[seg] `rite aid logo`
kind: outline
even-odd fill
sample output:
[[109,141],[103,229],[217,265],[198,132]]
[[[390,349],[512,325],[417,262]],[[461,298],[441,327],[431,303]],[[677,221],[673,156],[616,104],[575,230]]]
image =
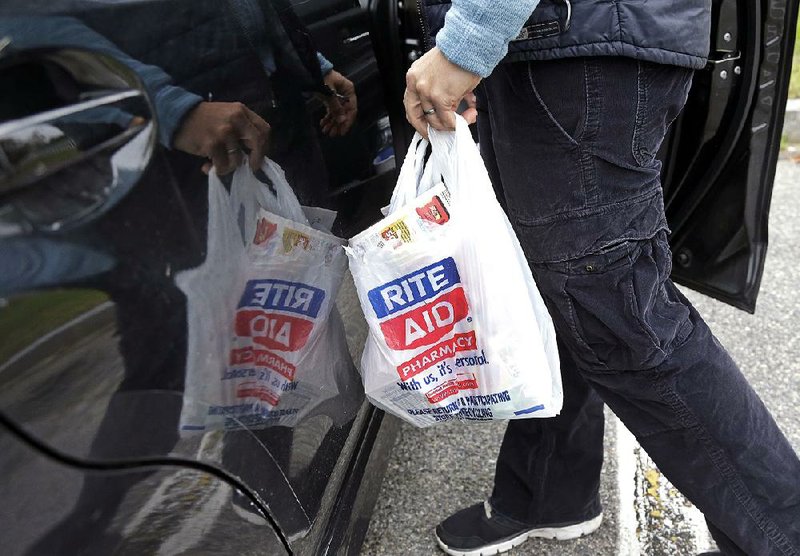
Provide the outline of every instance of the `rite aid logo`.
[[447,258],[369,291],[368,297],[378,319],[382,319],[380,325],[388,347],[397,350],[407,350],[432,344],[451,332],[457,323],[468,317],[469,309],[456,265],[452,258]]
[[267,348],[285,351],[297,351],[305,345],[310,335],[325,298],[325,291],[306,284],[270,279],[248,281],[244,292],[237,308],[235,327],[236,335],[242,337],[250,337],[254,342]]

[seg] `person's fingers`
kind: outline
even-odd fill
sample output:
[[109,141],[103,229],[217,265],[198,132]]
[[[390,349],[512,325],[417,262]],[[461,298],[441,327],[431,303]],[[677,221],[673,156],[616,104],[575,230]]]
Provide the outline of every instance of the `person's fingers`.
[[427,119],[423,113],[424,112],[418,102],[416,105],[409,104],[406,109],[406,119],[414,128],[418,132],[425,138],[427,139],[428,135],[428,124]]
[[331,137],[336,137],[341,135],[340,128],[340,123],[342,118],[346,118],[345,110],[338,98],[334,97],[328,97],[325,102],[327,111],[326,115],[320,123],[323,133]]
[[350,131],[354,124],[356,120],[357,113],[352,104],[343,103],[343,113],[340,118],[341,135],[345,135]]
[[414,128],[420,134],[427,139],[428,135],[427,128],[428,123],[424,116],[423,111],[421,107],[422,103],[416,88],[416,80],[410,71],[406,76],[407,86],[404,95],[404,106],[406,113],[406,119]]
[[453,107],[445,103],[437,102],[431,98],[420,97],[419,103],[414,104],[407,102],[406,114],[407,119],[415,129],[427,139],[427,126],[429,125],[435,129],[440,130],[450,130],[455,129],[455,119]]
[[269,146],[269,138],[271,129],[268,123],[248,108],[244,106],[244,114],[247,120],[247,124],[243,130],[241,130],[243,143],[250,149],[249,158],[249,162],[253,171],[259,170],[264,158],[267,154]]
[[461,114],[468,124],[474,124],[477,120],[477,106],[476,108],[477,101],[476,96],[473,92],[469,92],[464,96],[463,100],[466,105],[465,109]]
[[420,102],[419,113],[424,119],[424,123],[438,130],[447,130],[455,128],[455,120],[452,112],[455,107],[455,102],[440,98],[441,94],[433,91],[431,86],[428,82],[413,80],[416,89],[415,93]]
[[477,120],[478,111],[475,108],[467,108],[461,115],[469,125],[474,124]]
[[420,116],[415,116],[409,117],[407,114],[407,119],[417,132],[419,132],[426,140],[428,137],[428,124],[425,118]]
[[431,119],[436,117],[436,109],[432,107],[427,104],[422,104],[419,108],[417,112],[421,112],[421,118],[428,124],[431,120]]
[[444,129],[449,130],[456,130],[456,113],[453,109],[445,111],[440,117],[440,121],[443,123]]
[[208,161],[201,166],[201,170],[204,174],[208,175],[209,174],[212,167],[213,167],[212,162]]
[[341,126],[338,119],[329,114],[320,122],[321,131],[326,135],[330,137],[337,137],[341,135]]
[[338,126],[339,130],[339,135],[344,135],[348,133],[352,126],[354,121],[353,114],[346,112],[339,117],[337,121]]
[[329,135],[331,128],[331,123],[330,119],[326,116],[319,121],[320,128],[323,134],[328,135]]
[[[251,133],[244,133],[239,141],[240,145],[237,149],[237,165],[241,161],[241,157],[246,155],[248,159],[248,163],[253,171],[257,171],[261,166],[263,159],[266,154],[267,142],[259,137],[255,136]],[[243,145],[247,149],[242,149]],[[229,147],[227,150],[231,150]]]
[[270,132],[270,125],[262,118],[257,114],[245,106],[244,109],[244,113],[250,123],[254,125],[264,136],[268,136]]
[[218,175],[224,175],[229,173],[235,169],[240,159],[241,153],[240,147],[232,143],[217,143],[213,148],[211,154],[212,162]]
[[356,116],[355,104],[346,99],[341,99],[334,97],[325,100],[327,112],[325,116],[320,120],[320,125],[322,132],[331,137],[338,137],[347,133],[352,126]]
[[234,170],[239,163],[242,155],[241,146],[245,143],[242,139],[244,130],[251,127],[246,114],[248,109],[241,103],[230,103],[226,108],[226,117],[215,128],[215,132],[208,150],[205,155],[210,157],[218,175],[224,175]]
[[433,128],[437,130],[444,130],[448,129],[447,125],[442,115],[437,114],[433,114],[426,117],[427,123]]
[[261,165],[266,148],[266,141],[259,133],[254,126],[248,124],[248,128],[239,130],[239,138],[237,142],[238,147],[227,147],[225,151],[231,151],[235,148],[239,155],[246,154],[251,168],[256,171]]
[[430,99],[430,102],[433,107],[434,111],[433,113],[426,115],[426,120],[434,129],[441,130],[451,130],[455,128],[455,122],[453,110],[451,106],[445,103],[437,102],[433,99]]

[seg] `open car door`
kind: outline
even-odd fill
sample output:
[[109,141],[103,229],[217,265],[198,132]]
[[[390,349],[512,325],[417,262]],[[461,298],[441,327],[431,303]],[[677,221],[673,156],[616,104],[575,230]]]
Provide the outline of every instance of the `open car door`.
[[662,176],[667,216],[672,231],[673,277],[677,282],[750,312],[754,311],[765,260],[768,236],[767,224],[790,76],[798,13],[798,0],[743,1],[714,0],[710,59],[707,68],[696,73],[686,108],[674,124],[660,154],[664,163]]

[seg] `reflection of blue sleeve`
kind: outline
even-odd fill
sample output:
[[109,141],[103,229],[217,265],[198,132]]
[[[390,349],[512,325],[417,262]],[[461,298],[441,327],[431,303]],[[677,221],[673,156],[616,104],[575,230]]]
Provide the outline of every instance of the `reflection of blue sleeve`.
[[319,62],[321,73],[324,76],[328,74],[329,72],[333,70],[334,66],[331,62],[324,57],[321,53],[317,52],[317,57]]
[[171,84],[171,78],[159,67],[142,63],[121,51],[107,39],[76,19],[68,17],[21,17],[0,19],[0,35],[12,37],[11,49],[25,49],[47,47],[69,47],[89,49],[112,56],[132,69],[143,82],[152,101],[156,112],[160,142],[167,147],[171,146],[173,137],[188,111],[202,101],[201,97]]
[[0,258],[4,263],[3,271],[0,275],[0,297],[21,291],[67,283],[91,277],[112,269],[116,262],[110,254],[98,251],[88,246],[54,239],[32,236],[34,237],[7,238],[0,242]]
[[80,113],[67,116],[58,119],[59,124],[65,123],[88,124],[112,124],[124,129],[128,127],[133,119],[133,115],[119,108],[112,106],[103,106],[80,112]]

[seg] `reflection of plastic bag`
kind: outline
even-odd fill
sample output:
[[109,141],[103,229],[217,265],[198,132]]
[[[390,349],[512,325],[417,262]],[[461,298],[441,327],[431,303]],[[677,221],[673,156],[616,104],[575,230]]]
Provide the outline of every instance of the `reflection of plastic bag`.
[[362,361],[362,375],[367,396],[376,405],[420,427],[448,420],[481,420],[555,416],[562,405],[561,381],[554,329],[513,230],[494,195],[489,178],[465,122],[459,117],[456,133],[431,132],[432,154],[428,165],[423,164],[427,143],[416,135],[404,163],[386,218],[352,239],[346,251],[370,331]]
[[[267,184],[261,183],[245,164],[234,173],[230,196],[214,173],[209,178],[208,256],[201,267],[179,274],[176,281],[188,298],[189,342],[187,348],[187,374],[181,424],[181,432],[293,424],[321,402],[337,394],[334,362],[329,359],[341,355],[331,347],[338,339],[327,330],[327,322],[346,268],[341,239],[310,227],[302,209],[276,163],[266,160],[259,175]],[[307,365],[314,373],[302,374]]]

